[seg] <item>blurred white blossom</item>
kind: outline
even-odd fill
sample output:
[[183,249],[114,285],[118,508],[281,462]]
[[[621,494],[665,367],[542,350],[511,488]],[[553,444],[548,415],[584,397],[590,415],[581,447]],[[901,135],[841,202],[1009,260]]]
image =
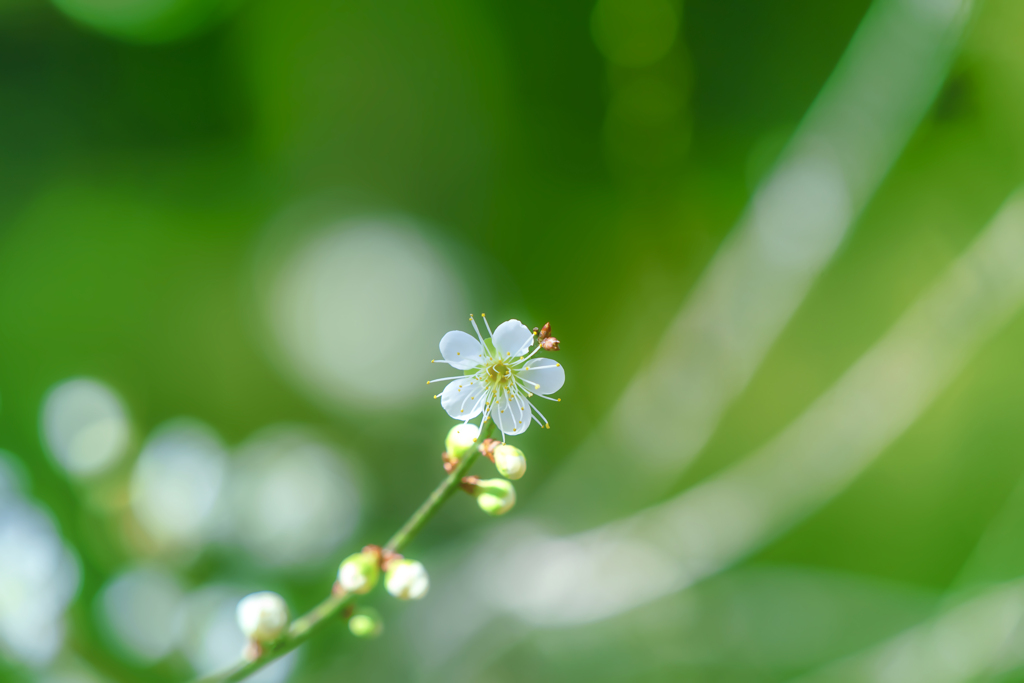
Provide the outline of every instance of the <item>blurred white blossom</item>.
[[228,487],[228,504],[232,537],[258,562],[271,567],[300,566],[328,559],[351,534],[359,523],[361,499],[353,468],[337,450],[311,430],[293,426],[276,426],[262,430],[241,445],[232,463]]
[[64,639],[64,612],[77,593],[80,578],[77,560],[71,549],[64,544],[52,520],[44,510],[23,498],[12,483],[13,468],[4,466],[0,472],[0,649],[14,660],[33,666],[41,666],[52,660],[60,650]]
[[227,469],[227,454],[221,439],[213,429],[196,420],[181,418],[162,425],[147,439],[133,472],[131,482],[131,503],[133,512],[145,530],[161,546],[184,547],[197,546],[207,537],[212,515],[220,493]]
[[118,462],[126,453],[131,440],[131,427],[127,413],[119,396],[107,385],[91,378],[77,378],[62,382],[51,389],[45,398],[41,418],[41,432],[45,443],[53,457],[64,470],[75,477],[85,477],[103,472]]

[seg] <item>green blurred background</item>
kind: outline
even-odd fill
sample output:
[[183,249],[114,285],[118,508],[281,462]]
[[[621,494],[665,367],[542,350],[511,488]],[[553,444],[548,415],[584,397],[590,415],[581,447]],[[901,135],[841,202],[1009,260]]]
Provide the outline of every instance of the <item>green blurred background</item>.
[[[556,534],[584,531],[677,497],[733,468],[800,418],[948,271],[1024,178],[1024,11],[1015,0],[806,1],[612,0],[551,2],[312,0],[0,0],[0,675],[0,680],[63,683],[182,681],[232,662],[242,646],[231,613],[238,597],[255,590],[278,590],[298,614],[327,594],[337,562],[356,547],[385,540],[439,480],[443,437],[451,423],[426,386],[443,332],[467,328],[469,311],[553,326],[568,375],[560,404],[541,405],[553,427],[516,438],[531,463],[514,512]],[[689,587],[671,585],[601,614],[547,622],[507,583],[490,584],[505,606],[475,607],[476,595],[453,577],[483,551],[495,527],[466,497],[456,498],[409,549],[427,563],[437,590],[413,607],[374,595],[388,625],[381,640],[359,642],[339,623],[264,675],[263,681],[782,681],[807,674],[833,680],[1021,680],[1019,576],[1024,576],[1024,501],[1013,496],[1024,469],[1024,322],[1017,299],[910,421],[851,482]],[[676,325],[729,245],[813,103],[853,78],[840,60],[873,11],[900,29],[863,47],[859,102],[875,88],[898,115],[835,124],[854,150],[874,134],[895,163],[874,164],[880,183],[852,191],[847,228],[786,288],[755,280],[750,289],[786,299],[779,312],[726,285],[712,302],[744,340],[747,322],[775,316],[731,389],[707,398],[671,361],[685,356],[699,369],[705,356]],[[1006,615],[994,635],[977,618],[949,628],[936,651],[969,652],[952,663],[914,649],[933,669],[829,668],[900,641],[900,634],[995,592]],[[672,401],[687,390],[694,405],[715,404],[706,436],[660,475],[629,479],[633,458],[649,447],[671,463],[689,428]],[[656,441],[646,445],[618,429],[639,376],[664,385],[666,399],[637,428]],[[443,657],[423,632],[442,640],[474,611],[488,611],[489,641],[457,636]],[[943,21],[926,50],[899,52],[920,27]],[[895,86],[916,68],[935,83],[918,91]],[[707,364],[733,368],[727,352],[709,347]],[[792,201],[815,201],[813,173]],[[962,643],[1000,644],[992,654]]]

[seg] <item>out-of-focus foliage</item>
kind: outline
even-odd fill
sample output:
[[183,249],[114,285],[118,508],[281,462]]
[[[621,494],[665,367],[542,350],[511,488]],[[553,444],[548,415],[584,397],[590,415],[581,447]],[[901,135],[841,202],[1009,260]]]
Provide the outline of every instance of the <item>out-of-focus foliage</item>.
[[[582,531],[692,490],[742,462],[802,418],[962,256],[1024,177],[1024,11],[1015,0],[976,2],[936,95],[848,232],[794,306],[694,457],[649,486],[597,489],[576,516],[558,508],[558,474],[583,466],[632,380],[659,356],[659,342],[715,261],[831,75],[869,9],[869,0],[596,0],[559,2],[312,0],[0,0],[0,680],[64,683],[173,682],[225,666],[241,652],[233,605],[249,591],[274,590],[299,614],[327,594],[340,560],[369,542],[382,543],[442,477],[440,454],[451,421],[431,398],[438,339],[474,311],[535,326],[551,320],[568,377],[559,405],[542,405],[552,430],[532,429],[515,441],[531,462],[514,510],[497,523],[465,496],[455,498],[409,549],[431,572],[431,594],[416,606],[372,596],[387,626],[379,640],[354,639],[341,622],[260,675],[264,681],[771,681],[844,675],[880,652],[930,653],[899,639],[937,622],[952,643],[1000,631],[984,605],[1010,605],[1024,568],[1020,481],[1024,473],[1024,318],[1014,312],[863,472],[822,506],[704,582],[553,629],[494,576],[477,577],[516,618],[466,620],[477,605],[462,586],[446,587],[495,531],[515,539],[519,518],[551,531]],[[980,675],[1021,681],[1018,633]],[[951,0],[876,0],[927,20],[959,4]],[[669,461],[686,436],[669,413],[653,427]],[[670,388],[667,399],[719,400],[688,386]],[[766,310],[737,305],[737,335]],[[608,559],[624,578],[647,555]],[[440,653],[423,633],[436,639],[471,643]],[[729,349],[687,349],[688,357],[716,357]],[[898,394],[907,378],[896,368],[890,390]],[[626,468],[637,453],[613,451]]]

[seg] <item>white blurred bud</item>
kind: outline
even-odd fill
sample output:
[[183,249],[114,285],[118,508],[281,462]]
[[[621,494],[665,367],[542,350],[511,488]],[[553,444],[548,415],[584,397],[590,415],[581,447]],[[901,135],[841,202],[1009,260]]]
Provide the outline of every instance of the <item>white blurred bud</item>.
[[377,584],[379,577],[378,558],[370,553],[362,552],[351,555],[340,564],[338,575],[338,581],[341,587],[348,593],[365,594],[371,591]]
[[418,600],[425,596],[429,588],[429,578],[425,568],[419,561],[405,559],[390,562],[385,577],[385,587],[392,596],[404,600]]
[[368,607],[361,607],[350,617],[348,623],[351,633],[357,637],[364,638],[374,638],[380,635],[383,630],[383,622],[378,612],[372,608]]
[[262,644],[272,642],[282,635],[289,623],[289,613],[287,605],[282,597],[274,592],[265,591],[248,595],[238,603],[236,614],[239,628],[248,639]]
[[467,423],[458,425],[452,428],[449,432],[445,440],[445,447],[449,457],[452,462],[456,462],[462,458],[468,451],[476,445],[476,441],[479,435],[479,428],[475,425]]
[[518,480],[525,474],[527,467],[527,463],[523,452],[519,449],[508,444],[502,444],[494,448],[493,455],[495,465],[500,474],[510,480]]
[[511,482],[503,479],[479,480],[474,491],[479,507],[490,515],[497,516],[506,513],[515,505],[516,499],[515,489]]

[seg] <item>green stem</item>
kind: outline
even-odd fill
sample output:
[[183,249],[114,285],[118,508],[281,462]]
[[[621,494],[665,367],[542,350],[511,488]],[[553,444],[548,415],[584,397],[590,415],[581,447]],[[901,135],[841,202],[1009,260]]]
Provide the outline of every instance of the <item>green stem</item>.
[[[228,683],[242,680],[287,653],[295,649],[339,614],[354,601],[355,596],[351,594],[339,596],[332,594],[306,614],[291,623],[287,632],[281,639],[265,648],[259,657],[251,661],[242,661],[225,671],[199,680],[195,683]],[[384,549],[400,553],[458,488],[462,479],[480,454],[477,448],[468,451],[457,466],[387,543]],[[492,432],[493,422],[487,426],[480,442]]]
[[392,537],[383,549],[395,552],[401,552],[405,547],[459,487],[460,482],[480,454],[478,449],[474,448],[467,452],[457,466],[441,484],[437,487],[420,507]]

